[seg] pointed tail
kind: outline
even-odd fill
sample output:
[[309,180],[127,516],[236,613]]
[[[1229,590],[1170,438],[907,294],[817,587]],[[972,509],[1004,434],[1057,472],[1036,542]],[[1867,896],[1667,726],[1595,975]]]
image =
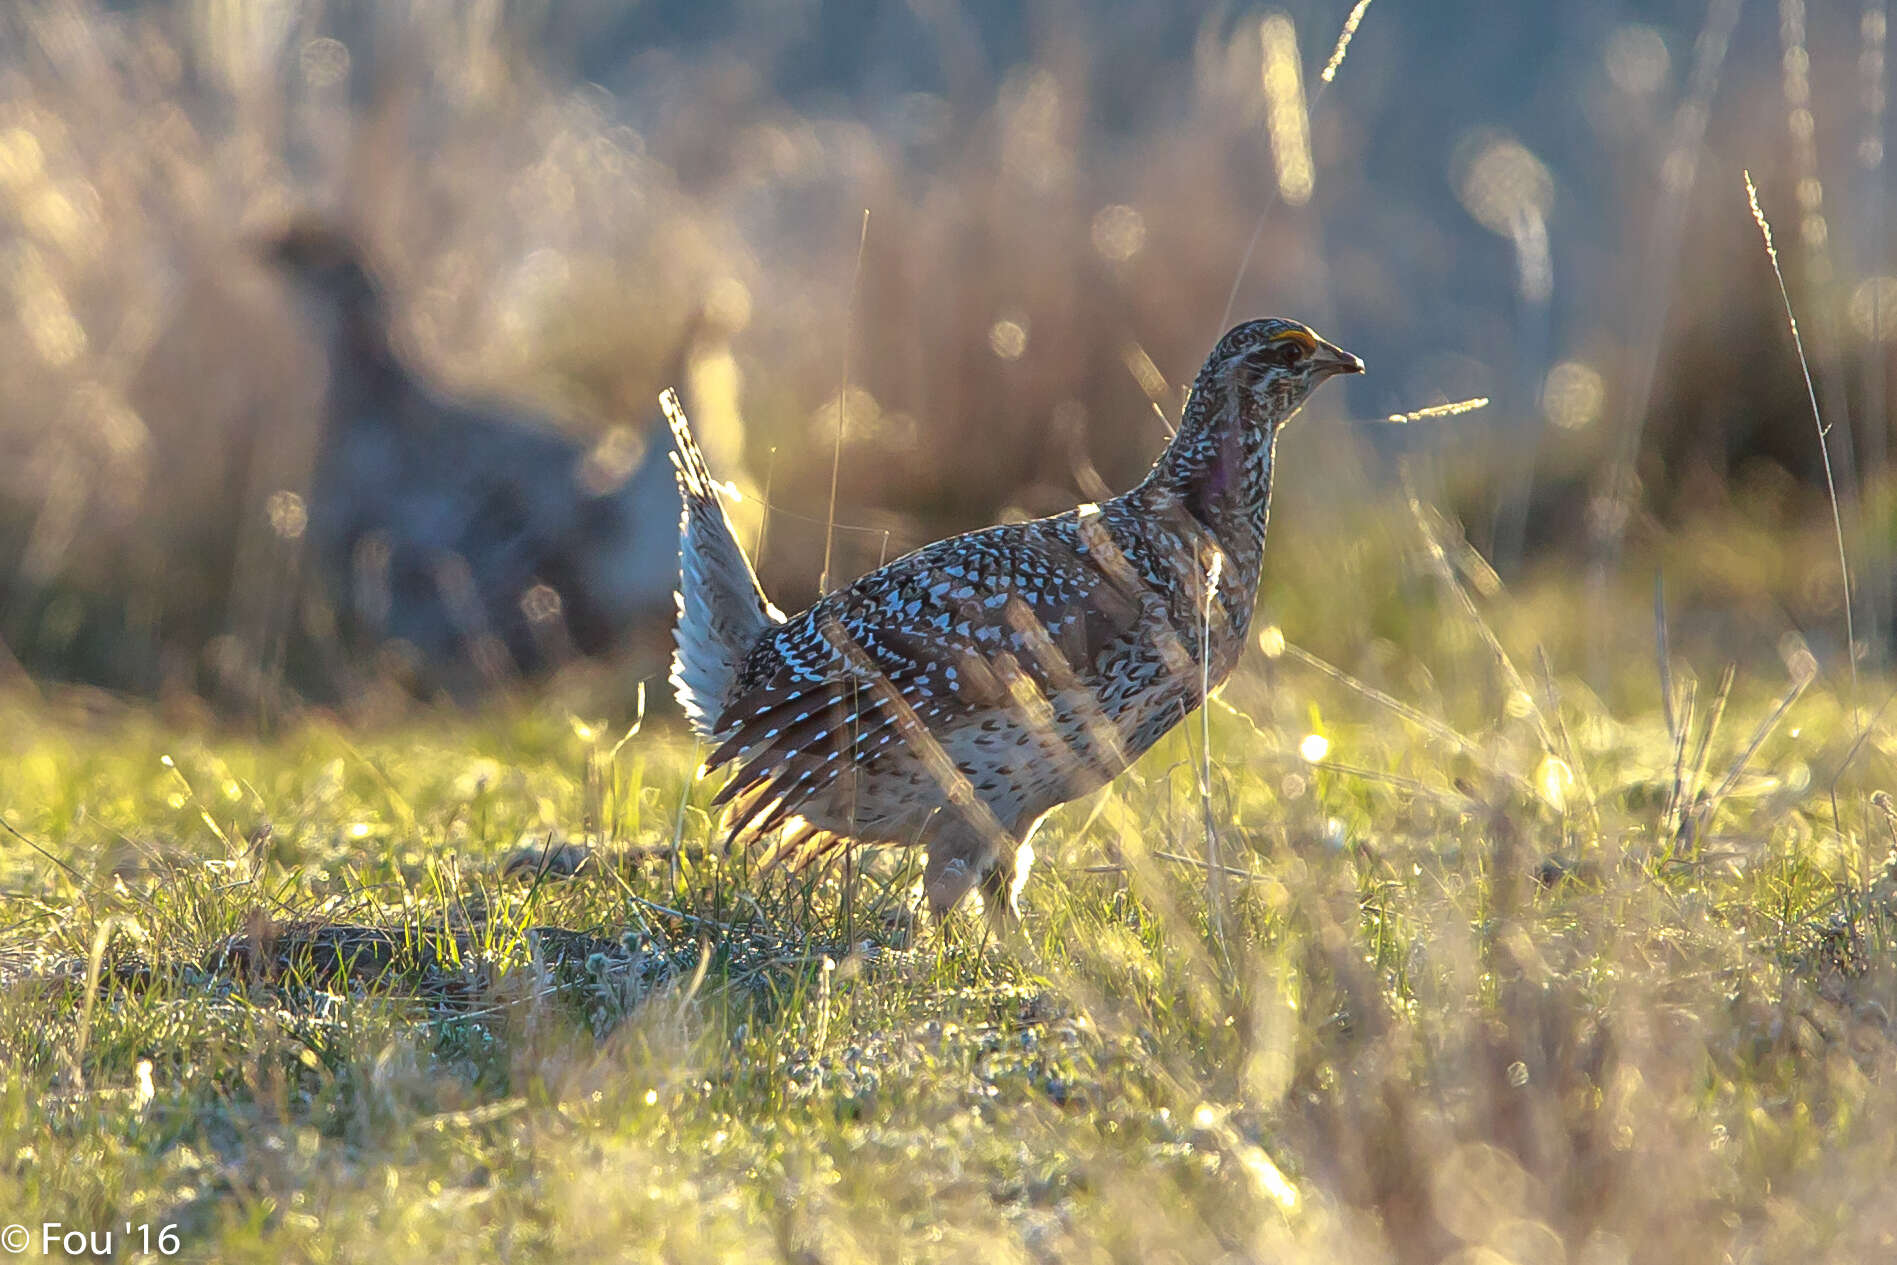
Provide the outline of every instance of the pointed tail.
[[717,735],[725,701],[744,658],[768,628],[783,621],[783,615],[769,603],[718,499],[719,489],[692,434],[675,391],[667,389],[660,400],[674,440],[673,460],[683,505],[680,526],[680,577],[675,597],[678,610],[671,680],[676,696],[695,732],[709,740]]

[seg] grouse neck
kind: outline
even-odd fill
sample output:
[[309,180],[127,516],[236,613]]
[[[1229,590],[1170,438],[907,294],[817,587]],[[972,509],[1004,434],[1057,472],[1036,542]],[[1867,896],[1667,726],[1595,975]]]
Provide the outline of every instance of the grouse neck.
[[1276,429],[1254,404],[1206,381],[1202,373],[1185,406],[1178,431],[1141,486],[1141,492],[1166,494],[1211,534],[1232,562],[1244,564],[1260,551],[1268,513]]
[[371,300],[334,304],[316,320],[316,332],[323,353],[331,413],[353,418],[365,412],[386,413],[406,378],[393,349],[385,310],[379,302]]

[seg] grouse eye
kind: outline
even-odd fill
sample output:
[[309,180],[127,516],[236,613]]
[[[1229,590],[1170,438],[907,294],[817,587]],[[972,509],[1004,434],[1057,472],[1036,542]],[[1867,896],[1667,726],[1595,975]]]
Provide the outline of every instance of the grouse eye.
[[1245,359],[1259,370],[1270,368],[1280,368],[1287,369],[1295,365],[1303,354],[1303,350],[1294,339],[1286,338],[1268,343],[1250,353]]

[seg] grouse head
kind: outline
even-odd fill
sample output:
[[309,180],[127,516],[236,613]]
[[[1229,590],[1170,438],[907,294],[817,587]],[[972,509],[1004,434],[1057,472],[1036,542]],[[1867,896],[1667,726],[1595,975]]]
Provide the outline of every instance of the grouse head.
[[297,312],[310,335],[329,359],[332,378],[380,373],[394,364],[384,290],[364,250],[354,237],[330,221],[303,217],[256,240],[256,253],[285,281]]
[[344,308],[380,304],[382,290],[360,246],[352,236],[333,224],[311,218],[291,223],[259,240],[259,255],[298,288]]
[[1364,372],[1362,360],[1318,336],[1310,328],[1294,320],[1272,318],[1244,322],[1225,333],[1209,356],[1194,394],[1207,390],[1211,401],[1231,401],[1246,421],[1269,431],[1289,419],[1316,386],[1332,376]]

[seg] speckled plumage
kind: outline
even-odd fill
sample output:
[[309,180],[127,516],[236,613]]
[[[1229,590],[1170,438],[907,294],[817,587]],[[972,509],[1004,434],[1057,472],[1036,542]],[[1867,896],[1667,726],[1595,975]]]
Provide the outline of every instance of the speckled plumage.
[[1243,649],[1260,573],[1276,433],[1324,377],[1362,370],[1361,362],[1292,321],[1264,320],[1240,324],[1221,338],[1195,381],[1174,440],[1139,486],[1108,501],[1029,522],[997,526],[941,540],[887,564],[787,619],[768,605],[733,534],[676,401],[668,399],[683,497],[679,639],[672,678],[695,728],[716,746],[706,766],[736,765],[736,775],[719,793],[733,839],[786,832],[777,849],[808,854],[859,842],[926,846],[925,894],[940,915],[978,886],[991,919],[1009,920],[1033,854],[1027,841],[1049,809],[1100,787],[1151,746],[1231,673]]

